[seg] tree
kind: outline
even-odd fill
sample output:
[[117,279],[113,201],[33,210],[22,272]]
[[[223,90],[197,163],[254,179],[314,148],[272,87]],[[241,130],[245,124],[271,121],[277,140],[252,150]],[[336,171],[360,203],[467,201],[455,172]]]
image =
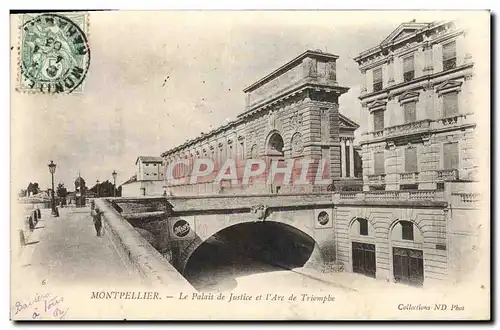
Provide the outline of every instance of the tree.
[[27,194],[28,196],[33,195],[35,195],[39,193],[40,192],[39,185],[38,183],[32,183],[30,182],[27,188]]
[[18,194],[19,197],[26,197],[27,194],[27,190],[23,189],[22,188]]
[[56,189],[57,195],[58,197],[65,198],[68,194],[68,192],[66,188],[65,188],[63,183],[59,183]]
[[[108,180],[107,180],[93,186],[90,190],[91,191],[100,197],[113,197],[113,183],[112,183]],[[121,187],[120,187],[116,189],[116,196],[121,196]]]

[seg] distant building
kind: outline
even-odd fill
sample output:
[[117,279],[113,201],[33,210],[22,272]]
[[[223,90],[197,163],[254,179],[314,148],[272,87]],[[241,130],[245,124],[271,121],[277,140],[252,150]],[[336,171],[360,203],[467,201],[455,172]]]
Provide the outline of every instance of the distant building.
[[126,197],[139,196],[156,196],[164,194],[164,184],[165,166],[161,157],[149,156],[139,156],[136,161],[136,173],[128,180],[121,185],[122,189],[122,196]]

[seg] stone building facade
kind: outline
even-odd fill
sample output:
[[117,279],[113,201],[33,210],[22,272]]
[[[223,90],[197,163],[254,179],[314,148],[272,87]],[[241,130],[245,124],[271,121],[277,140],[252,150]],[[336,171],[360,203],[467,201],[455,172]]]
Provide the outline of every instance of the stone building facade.
[[[167,180],[166,187],[175,195],[231,193],[291,193],[327,191],[332,182],[341,178],[354,178],[354,131],[359,125],[339,113],[339,97],[349,89],[339,85],[336,76],[336,61],[338,56],[324,52],[308,50],[245,89],[246,103],[245,110],[237,116],[237,119],[208,133],[187,142],[162,154],[167,171],[171,170],[174,179],[184,178],[181,183],[172,184]],[[266,171],[246,184],[240,180],[247,159],[265,159]],[[193,182],[191,176],[197,158],[208,158],[215,161],[214,175],[208,175]],[[281,185],[279,174],[273,182],[268,182],[269,172],[273,163],[278,168],[292,164],[293,168],[292,178],[289,185]],[[228,159],[234,160],[238,174],[238,180],[224,180],[218,183],[214,183],[215,174],[219,172]],[[297,165],[306,159],[314,160],[309,166],[307,177],[309,184],[298,184],[301,167]],[[322,180],[321,185],[315,180],[319,171]]]
[[475,160],[475,134],[476,120],[472,103],[467,101],[471,99],[471,85],[473,62],[470,51],[467,49],[466,32],[457,28],[453,22],[422,23],[410,22],[402,24],[379,45],[363,52],[355,59],[363,76],[362,92],[359,98],[370,119],[367,131],[361,144],[362,149],[364,190],[435,189],[443,187],[443,182],[447,180],[472,180],[477,170]]
[[466,47],[466,32],[456,27],[454,22],[418,23],[414,21],[402,24],[378,45],[361,53],[355,60],[359,65],[364,84],[359,98],[366,113],[371,119],[361,142],[363,171],[363,192],[340,193],[334,196],[336,220],[337,259],[345,264],[346,270],[389,281],[421,285],[447,280],[459,280],[475,266],[479,258],[476,252],[479,241],[479,223],[480,199],[474,177],[477,170],[474,149],[476,144],[475,131],[476,125],[473,104],[469,103],[472,93],[470,84],[473,74],[473,59]]

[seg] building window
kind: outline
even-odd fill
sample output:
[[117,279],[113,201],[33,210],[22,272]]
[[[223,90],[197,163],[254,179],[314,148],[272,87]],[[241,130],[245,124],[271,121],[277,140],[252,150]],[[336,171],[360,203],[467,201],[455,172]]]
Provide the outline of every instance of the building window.
[[456,67],[456,42],[454,41],[443,45],[443,69],[444,71],[452,69]]
[[402,221],[400,222],[402,229],[402,239],[405,240],[414,240],[413,229],[413,223],[408,221]]
[[403,61],[403,74],[404,82],[407,82],[413,80],[415,76],[414,65],[414,55],[412,54],[413,55],[404,58]]
[[374,174],[385,174],[385,156],[383,151],[379,152],[376,152],[374,155],[374,164],[375,162],[374,170]]
[[403,104],[404,112],[404,117],[405,123],[408,123],[416,121],[416,102],[408,102]]
[[458,115],[458,96],[457,92],[453,92],[451,93],[447,93],[442,95],[443,101],[443,112],[444,118],[452,117]]
[[358,218],[358,220],[360,231],[360,235],[364,236],[368,236],[368,221],[366,219]]
[[380,110],[373,112],[374,124],[374,132],[381,131],[384,129],[384,111]]
[[383,86],[382,71],[382,67],[380,67],[373,70],[373,91],[376,92],[382,90]]
[[417,148],[406,148],[405,151],[405,172],[418,172],[418,169]]
[[443,146],[443,157],[444,163],[443,165],[444,169],[458,169],[459,167],[459,158],[458,145],[457,141],[452,143],[445,143]]

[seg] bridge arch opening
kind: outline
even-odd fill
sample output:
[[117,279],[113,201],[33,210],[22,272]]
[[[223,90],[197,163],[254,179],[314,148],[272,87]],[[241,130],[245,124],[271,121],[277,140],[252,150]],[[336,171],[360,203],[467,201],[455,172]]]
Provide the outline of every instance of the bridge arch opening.
[[240,277],[277,271],[281,271],[303,266],[310,258],[317,245],[313,238],[297,228],[280,222],[266,221],[262,222],[251,222],[234,225],[221,230],[204,241],[191,255],[185,266],[183,274],[192,285],[198,289],[204,289],[211,286],[220,289],[225,289],[220,285],[230,286],[229,289],[236,287],[236,279]]

